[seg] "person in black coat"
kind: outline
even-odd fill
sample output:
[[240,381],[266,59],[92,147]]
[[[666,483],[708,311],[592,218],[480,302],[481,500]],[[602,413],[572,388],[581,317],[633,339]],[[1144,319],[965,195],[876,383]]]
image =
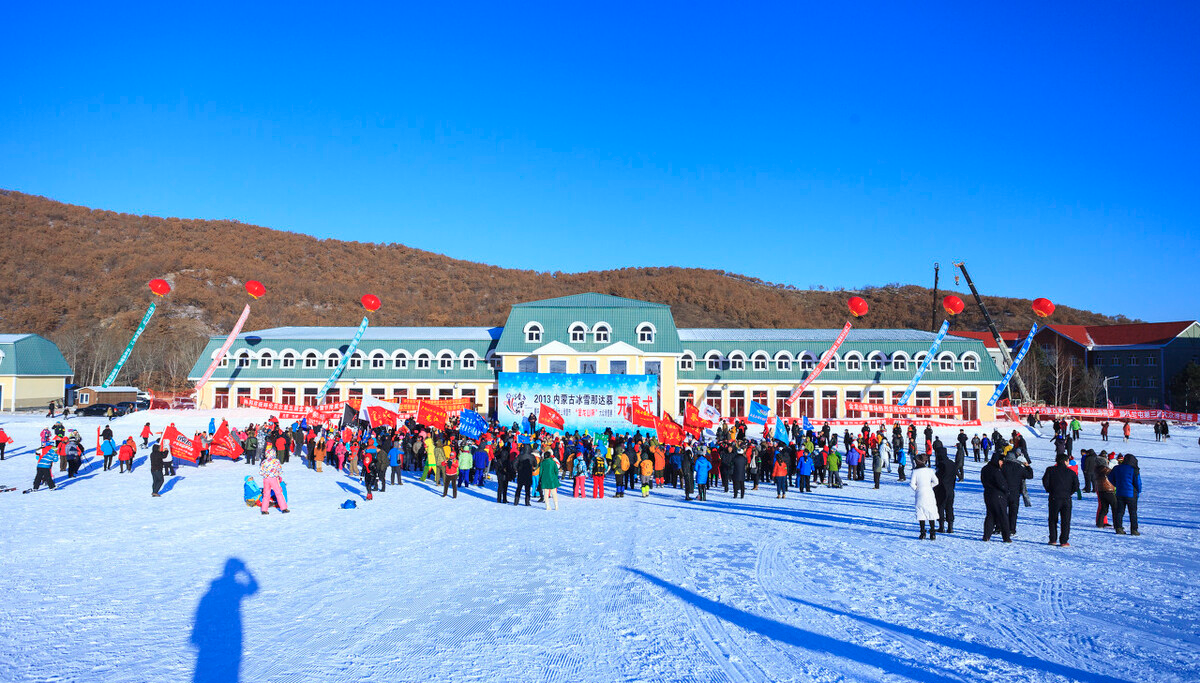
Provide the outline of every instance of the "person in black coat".
[[694,473],[695,455],[694,457],[691,445],[685,445],[681,451],[681,472],[685,493],[685,500],[690,501],[694,487],[695,471]]
[[164,483],[164,477],[165,461],[168,456],[164,453],[159,444],[155,444],[152,448],[150,456],[150,466],[152,477],[152,497],[161,497],[160,490]]
[[744,499],[745,495],[745,482],[747,466],[747,462],[746,447],[743,443],[739,443],[732,453],[730,466],[733,483],[733,488],[734,498],[738,498],[740,492],[740,497]]
[[938,525],[938,532],[953,533],[954,519],[954,503],[956,480],[956,465],[947,455],[946,451],[943,447],[936,457],[936,475],[938,483],[934,488],[935,499],[937,504],[939,518]]
[[497,479],[497,503],[508,504],[508,495],[509,483],[515,475],[515,470],[509,449],[507,443],[502,442],[496,453],[494,460]]
[[1055,465],[1047,468],[1042,476],[1042,483],[1045,490],[1049,495],[1048,521],[1049,531],[1049,544],[1068,548],[1072,508],[1072,496],[1079,491],[1078,475],[1067,466],[1068,456],[1058,456]]
[[1005,468],[1003,459],[1000,453],[996,453],[990,462],[981,469],[980,479],[983,486],[986,511],[983,540],[989,541],[995,528],[999,528],[1004,542],[1009,543],[1011,539],[1008,523],[1008,486],[1003,470]]
[[529,507],[531,492],[533,471],[536,465],[536,460],[528,444],[523,444],[516,463],[516,480],[517,484],[513,502],[514,507],[520,503],[522,488],[525,492],[525,505]]
[[1020,507],[1024,481],[1033,478],[1033,470],[1027,462],[1023,462],[1019,459],[1016,449],[1012,449],[1005,457],[1004,474],[1008,490],[1008,518],[1010,535],[1016,535],[1018,514]]

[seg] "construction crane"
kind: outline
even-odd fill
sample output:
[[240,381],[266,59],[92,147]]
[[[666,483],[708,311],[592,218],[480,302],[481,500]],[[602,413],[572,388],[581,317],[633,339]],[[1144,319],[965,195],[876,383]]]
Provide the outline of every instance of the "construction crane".
[[[1008,348],[992,319],[965,266],[965,262],[956,262],[953,264],[960,269],[969,287],[989,329],[993,335],[1005,364],[1006,368],[1011,368],[1013,361]],[[1027,400],[1028,393],[1022,379],[1019,374],[1014,373],[1011,385],[1016,387],[1016,392],[1022,401]]]

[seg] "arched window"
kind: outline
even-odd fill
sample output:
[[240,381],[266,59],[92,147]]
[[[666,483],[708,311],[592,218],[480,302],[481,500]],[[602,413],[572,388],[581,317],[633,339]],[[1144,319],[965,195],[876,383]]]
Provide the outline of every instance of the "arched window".
[[600,322],[595,324],[592,331],[595,343],[610,343],[611,327],[605,322]]
[[444,350],[439,353],[438,357],[439,369],[442,370],[448,370],[453,368],[454,354],[448,350]]
[[711,371],[718,371],[722,369],[723,361],[722,355],[717,350],[711,350],[705,355],[707,369]]
[[744,370],[745,362],[745,355],[740,351],[733,351],[729,357],[729,366],[730,370]]
[[258,363],[258,368],[268,369],[273,368],[274,356],[272,352],[268,350],[264,350],[259,354]]
[[944,352],[938,356],[938,367],[940,371],[947,372],[951,372],[954,370],[955,358],[953,354],[948,352]]
[[847,371],[860,371],[861,369],[862,356],[857,352],[849,352],[844,358]]
[[790,353],[786,351],[780,351],[775,355],[776,371],[790,371],[792,364],[792,357]]
[[652,344],[654,341],[656,330],[652,324],[648,322],[643,322],[637,327],[638,343],[643,344]]
[[817,361],[815,356],[810,351],[804,351],[801,355],[799,360],[800,370],[803,371],[809,371],[814,370]]
[[967,352],[962,355],[961,360],[964,371],[971,372],[977,372],[979,369],[979,357],[972,352]]
[[325,362],[327,370],[335,368],[340,364],[341,358],[341,353],[338,351],[330,351],[326,353]]
[[249,351],[243,350],[238,354],[237,359],[237,368],[246,368],[250,366],[251,357]]
[[695,357],[689,350],[683,354],[679,360],[679,371],[689,371],[694,370]]
[[296,353],[289,351],[285,351],[281,357],[281,367],[287,369],[294,368],[296,363]]
[[541,343],[542,339],[543,329],[539,323],[531,321],[525,325],[524,330],[527,343]]
[[839,369],[839,356],[835,353],[831,355],[829,360],[825,367],[827,370],[836,371]]
[[886,369],[887,361],[886,357],[880,351],[872,351],[868,357],[868,369],[872,371],[881,371]]
[[768,357],[766,353],[758,350],[752,357],[752,366],[755,371],[763,371],[767,370],[768,364]]
[[417,369],[429,369],[431,365],[431,355],[426,351],[419,351],[416,356],[416,363]]
[[502,369],[502,359],[500,356],[496,355],[494,351],[489,351],[485,357],[488,365],[492,370],[499,371]]
[[315,368],[318,366],[319,356],[315,351],[308,351],[304,357],[304,367],[307,369]]
[[348,365],[350,369],[362,369],[365,357],[362,351],[356,350],[350,358]]
[[475,369],[478,358],[474,352],[470,350],[466,350],[460,355],[461,363],[463,369]]
[[571,325],[569,329],[571,343],[584,343],[586,340],[587,328],[582,322],[576,322]]
[[908,371],[909,359],[907,355],[903,352],[898,351],[893,354],[891,362],[893,371],[902,371],[900,372]]
[[403,350],[397,350],[392,355],[392,365],[393,369],[407,369],[409,360],[409,356],[407,352]]
[[928,354],[923,351],[917,353],[913,358],[913,363],[920,367],[924,362]]
[[[227,353],[221,357],[219,365],[220,368],[228,368],[230,361],[230,355]],[[219,349],[213,353],[213,358],[216,358]]]

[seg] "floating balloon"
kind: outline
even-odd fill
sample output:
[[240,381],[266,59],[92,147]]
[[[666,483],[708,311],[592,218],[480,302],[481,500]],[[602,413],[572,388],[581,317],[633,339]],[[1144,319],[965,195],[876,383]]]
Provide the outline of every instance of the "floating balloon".
[[961,298],[955,295],[947,295],[943,301],[943,306],[947,313],[952,316],[960,314],[964,309],[964,303]]
[[866,314],[869,309],[867,302],[861,297],[856,296],[848,299],[848,306],[852,315],[856,317],[860,317]]
[[369,312],[373,312],[379,309],[381,305],[380,299],[376,296],[372,294],[367,294],[362,297],[361,302],[364,308]]
[[245,289],[250,296],[255,299],[265,295],[266,291],[264,285],[260,282],[256,280],[252,280],[245,283]]
[[158,296],[163,296],[171,292],[171,286],[167,281],[162,279],[153,279],[148,284],[152,292]]
[[1055,305],[1049,300],[1045,298],[1037,298],[1032,303],[1032,308],[1036,315],[1043,318],[1050,316],[1055,311]]

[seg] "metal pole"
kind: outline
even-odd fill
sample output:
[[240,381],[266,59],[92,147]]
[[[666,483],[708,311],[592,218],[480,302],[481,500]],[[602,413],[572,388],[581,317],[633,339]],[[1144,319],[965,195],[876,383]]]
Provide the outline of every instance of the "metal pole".
[[937,316],[937,305],[939,281],[939,263],[935,262],[935,272],[933,292],[931,314],[930,332],[937,330],[937,324],[936,320]]
[[[965,262],[956,262],[955,264],[962,272],[989,329],[993,335],[1006,366],[1011,368],[1012,358],[1008,348],[994,323],[965,267]],[[1011,386],[1015,385],[1017,392],[1022,400],[1028,400],[1029,395],[1022,379],[1018,373],[1014,373],[1009,390],[1011,396]]]

